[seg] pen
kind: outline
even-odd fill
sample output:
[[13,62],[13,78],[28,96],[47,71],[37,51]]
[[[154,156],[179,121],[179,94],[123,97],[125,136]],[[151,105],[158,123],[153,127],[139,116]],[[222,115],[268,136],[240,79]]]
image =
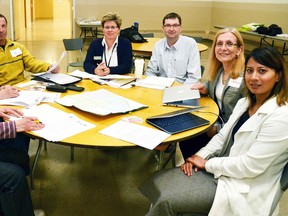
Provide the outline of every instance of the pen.
[[[36,119],[33,121],[38,124],[42,124],[42,122],[40,120]],[[20,117],[23,118],[25,118],[25,116]]]
[[42,124],[42,122],[38,120],[34,120],[34,122],[38,124]]
[[130,83],[134,83],[132,82],[136,83],[135,82],[136,79],[134,79],[120,86],[128,85],[129,84],[131,84],[131,87],[133,84]]

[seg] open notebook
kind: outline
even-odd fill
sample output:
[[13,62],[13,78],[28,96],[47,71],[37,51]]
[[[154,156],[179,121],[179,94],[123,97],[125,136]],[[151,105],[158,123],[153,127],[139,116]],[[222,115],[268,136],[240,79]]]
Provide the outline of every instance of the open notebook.
[[121,96],[104,89],[98,89],[100,90],[86,92],[78,94],[66,96],[55,101],[56,102],[64,106],[68,106],[69,107],[73,106],[81,110],[94,114],[98,115],[103,116],[116,113],[124,113],[139,109],[149,107],[137,102]]

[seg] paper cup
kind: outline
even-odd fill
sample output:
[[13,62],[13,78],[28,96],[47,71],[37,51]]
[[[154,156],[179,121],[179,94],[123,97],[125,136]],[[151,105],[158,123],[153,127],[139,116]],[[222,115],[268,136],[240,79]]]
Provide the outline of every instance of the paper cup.
[[134,63],[135,67],[134,75],[136,79],[137,78],[141,79],[143,74],[144,64],[144,62],[145,64],[144,59],[135,59]]

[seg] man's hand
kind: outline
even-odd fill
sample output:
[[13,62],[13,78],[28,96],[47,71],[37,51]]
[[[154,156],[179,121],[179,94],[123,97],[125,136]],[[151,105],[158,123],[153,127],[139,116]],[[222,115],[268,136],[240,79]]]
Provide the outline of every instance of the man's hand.
[[44,128],[45,125],[39,121],[36,117],[25,117],[21,119],[15,121],[16,125],[16,130],[17,132],[30,131],[40,130],[40,129]]
[[19,90],[17,88],[10,86],[3,86],[1,87],[0,88],[0,99],[14,98],[15,97],[19,96]]
[[[51,73],[59,73],[60,71],[60,67],[58,66],[53,70],[52,69]],[[49,69],[54,66],[52,64],[51,66],[50,64]]]

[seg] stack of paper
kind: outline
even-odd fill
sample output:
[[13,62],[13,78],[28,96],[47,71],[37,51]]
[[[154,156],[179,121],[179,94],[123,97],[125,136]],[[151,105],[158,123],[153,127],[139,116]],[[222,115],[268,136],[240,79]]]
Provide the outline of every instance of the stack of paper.
[[144,79],[139,81],[136,83],[134,84],[137,86],[162,90],[168,87],[172,86],[172,85],[175,80],[175,78],[158,77],[154,76],[149,76]]

